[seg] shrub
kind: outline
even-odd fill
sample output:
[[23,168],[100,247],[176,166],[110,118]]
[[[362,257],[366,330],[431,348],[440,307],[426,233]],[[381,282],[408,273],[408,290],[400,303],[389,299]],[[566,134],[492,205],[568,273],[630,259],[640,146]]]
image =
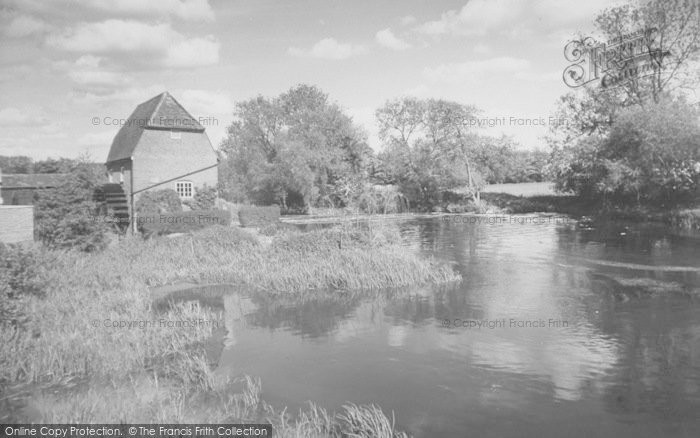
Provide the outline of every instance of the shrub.
[[157,234],[157,235],[188,232],[198,230],[215,225],[230,226],[231,222],[231,216],[230,212],[221,210],[204,210],[200,211],[190,211],[173,213],[153,214],[139,216],[137,222],[139,229],[147,235]]
[[27,295],[43,295],[44,291],[42,282],[38,273],[43,261],[42,254],[35,248],[18,245],[6,246],[0,243],[0,327],[20,324],[27,320],[23,307],[23,302]]
[[206,185],[204,187],[196,189],[193,199],[184,201],[184,204],[188,206],[192,210],[210,210],[214,209],[216,205],[217,193],[217,189],[214,187],[210,187]]
[[263,207],[253,206],[249,206],[241,208],[238,213],[239,221],[243,227],[260,226],[278,222],[280,217],[280,207],[276,205]]
[[136,202],[135,209],[139,215],[145,215],[169,213],[178,213],[183,211],[179,196],[178,196],[177,192],[171,189],[165,189],[161,190],[142,193]]
[[35,233],[38,239],[51,248],[75,248],[87,252],[103,249],[109,241],[108,236],[111,226],[103,221],[95,220],[103,206],[93,200],[93,195],[100,182],[100,177],[90,163],[80,163],[73,168],[64,182],[56,188],[38,191],[35,205]]

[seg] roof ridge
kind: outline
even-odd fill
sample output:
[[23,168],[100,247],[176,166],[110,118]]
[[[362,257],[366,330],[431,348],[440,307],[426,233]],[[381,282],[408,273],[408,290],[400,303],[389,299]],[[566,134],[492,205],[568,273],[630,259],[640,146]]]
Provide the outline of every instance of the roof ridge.
[[[180,104],[180,102],[176,100],[174,96],[170,95],[170,96],[177,105],[193,120],[199,125],[201,126],[198,119],[195,118],[184,106]],[[202,127],[205,131],[207,129],[203,127]]]
[[[148,119],[147,125],[153,123],[153,118],[158,112],[164,101],[166,96],[169,92],[165,91],[159,95],[154,97],[155,98],[160,97],[160,99],[158,103],[150,115]],[[149,101],[144,102],[145,103]]]

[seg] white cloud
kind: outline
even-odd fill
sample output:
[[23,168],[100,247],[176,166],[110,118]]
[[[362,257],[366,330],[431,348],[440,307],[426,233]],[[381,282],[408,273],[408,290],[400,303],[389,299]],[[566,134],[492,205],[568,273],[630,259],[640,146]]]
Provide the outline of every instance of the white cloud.
[[492,74],[522,72],[530,68],[530,63],[527,59],[508,57],[499,57],[485,60],[473,61],[468,61],[460,63],[455,63],[443,64],[436,67],[428,68],[424,69],[423,73],[426,78],[434,82],[457,83],[468,81],[477,77],[488,73]]
[[375,37],[377,42],[384,47],[394,50],[403,50],[407,49],[411,47],[411,45],[403,40],[400,39],[394,35],[390,28],[386,28],[377,32]]
[[184,40],[168,48],[167,56],[163,64],[168,67],[183,68],[217,64],[219,60],[219,55],[220,43],[211,35],[204,38],[195,38]]
[[179,101],[194,115],[198,115],[207,116],[213,114],[232,113],[234,108],[232,100],[225,92],[219,91],[212,91],[196,89],[185,89],[181,94]]
[[67,66],[63,64],[59,65],[59,68],[66,68],[68,76],[77,84],[87,86],[100,86],[113,87],[122,86],[130,81],[130,77],[121,72],[113,71],[103,68],[103,58],[91,55],[83,55],[74,63]]
[[483,43],[477,43],[473,48],[474,53],[481,54],[486,54],[491,52],[491,50],[489,46]]
[[12,19],[3,32],[7,36],[13,38],[19,38],[26,37],[31,35],[44,33],[50,29],[50,26],[44,21],[28,15],[18,15]]
[[416,18],[414,16],[410,15],[407,15],[402,17],[401,16],[400,23],[405,26],[412,24],[416,22]]
[[133,0],[87,0],[86,6],[107,11],[114,17],[114,14],[121,15],[142,17],[147,16],[156,17],[160,18],[165,15],[171,15],[180,19],[196,21],[208,21],[214,19],[214,14],[207,0],[161,0],[155,1]]
[[134,52],[158,52],[169,46],[171,38],[176,34],[169,24],[160,24],[152,25],[130,20],[121,20],[111,19],[101,22],[81,24],[64,32],[60,35],[52,35],[46,40],[49,45],[60,50],[89,53]]
[[303,49],[294,47],[290,47],[287,52],[290,55],[300,57],[310,57],[323,59],[340,60],[363,54],[367,52],[366,48],[360,45],[356,45],[349,43],[339,43],[335,38],[326,38],[319,41],[309,49]]
[[[112,109],[113,113],[101,115],[116,118],[127,117],[134,108],[137,103],[143,102],[165,91],[167,89],[161,84],[144,87],[136,87],[114,88],[107,90],[87,88],[87,89],[74,90],[71,104],[76,105],[102,105],[106,104]],[[119,113],[118,107],[124,107],[123,113]]]
[[491,29],[512,21],[520,15],[526,5],[522,0],[471,0],[458,11],[452,10],[443,13],[438,20],[430,21],[418,26],[417,30],[422,33],[432,35],[452,34],[463,35],[479,35],[484,34]]
[[13,107],[10,107],[0,110],[0,126],[6,127],[29,126],[43,126],[48,124],[48,120],[45,118],[40,116],[29,114],[23,111]]
[[568,28],[574,23],[579,23],[583,21],[592,22],[596,14],[607,8],[625,2],[621,0],[589,0],[585,1],[575,0],[469,0],[460,10],[450,10],[442,13],[439,19],[420,24],[415,29],[421,33],[431,35],[483,35],[494,31],[505,34],[513,38],[518,38],[532,33],[542,29],[548,32],[554,29]]
[[214,64],[218,62],[220,44],[213,36],[188,38],[173,29],[169,23],[148,24],[132,20],[118,20],[113,19],[100,22],[81,24],[58,35],[51,35],[47,40],[48,45],[60,50],[91,54],[113,55],[122,56],[125,63],[133,62],[149,65],[183,68]]

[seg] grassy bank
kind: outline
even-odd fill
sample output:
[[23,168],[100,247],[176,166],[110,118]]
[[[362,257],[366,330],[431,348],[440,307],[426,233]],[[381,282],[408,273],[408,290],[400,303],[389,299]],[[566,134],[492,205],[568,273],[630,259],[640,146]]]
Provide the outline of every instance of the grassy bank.
[[[33,294],[22,294],[26,271],[12,274],[18,281],[3,299],[11,304],[15,317],[4,322],[0,336],[0,382],[3,393],[0,411],[13,413],[3,420],[122,422],[190,422],[273,418],[282,428],[301,431],[280,436],[335,436],[307,434],[305,427],[323,427],[341,431],[378,413],[366,407],[351,407],[337,416],[314,409],[291,421],[259,401],[259,385],[252,380],[241,382],[216,382],[206,361],[204,345],[216,327],[200,325],[185,329],[138,322],[158,320],[172,321],[221,321],[221,315],[195,303],[182,303],[155,318],[149,287],[178,283],[227,283],[264,292],[286,293],[317,289],[368,289],[457,280],[451,268],[413,255],[398,245],[398,235],[388,230],[361,231],[347,227],[303,233],[284,230],[260,243],[256,237],[238,228],[213,227],[176,238],[128,239],[98,254],[34,250],[18,266],[32,271]],[[198,409],[203,398],[221,397],[219,410]],[[29,407],[22,412],[16,408],[28,399]],[[326,416],[329,420],[322,426],[316,423]],[[375,424],[388,425],[386,418]]]

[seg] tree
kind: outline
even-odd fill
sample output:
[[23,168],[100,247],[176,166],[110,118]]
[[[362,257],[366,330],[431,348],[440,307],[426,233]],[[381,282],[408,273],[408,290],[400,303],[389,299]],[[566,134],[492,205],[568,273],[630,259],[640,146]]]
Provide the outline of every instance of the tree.
[[39,191],[35,203],[35,233],[44,244],[51,248],[74,248],[89,252],[104,248],[108,241],[108,234],[110,227],[98,215],[101,210],[101,206],[93,200],[95,190],[100,184],[102,175],[95,170],[95,166],[83,159],[79,159],[77,164],[70,169],[68,178],[58,187]]
[[694,89],[699,77],[696,63],[699,59],[700,39],[700,6],[697,0],[649,0],[633,2],[604,10],[596,17],[595,22],[597,28],[608,41],[614,38],[626,39],[624,36],[640,30],[650,32],[650,37],[644,41],[647,60],[654,66],[649,72],[631,78],[622,84],[621,89],[629,103],[642,104],[648,100],[658,103],[663,96],[682,90]]
[[31,158],[26,156],[0,156],[0,171],[7,174],[25,174],[32,173],[33,167],[33,162]]
[[[654,68],[637,75],[630,76],[613,88],[602,87],[594,82],[562,97],[547,141],[552,149],[552,167],[558,189],[571,190],[585,197],[599,196],[606,202],[647,202],[652,201],[668,203],[679,202],[686,190],[682,188],[681,179],[688,181],[690,162],[672,159],[657,148],[676,144],[683,132],[696,129],[686,116],[696,110],[684,100],[689,90],[695,90],[700,80],[698,66],[700,54],[700,9],[697,0],[652,0],[633,2],[604,10],[595,19],[596,27],[605,40],[627,40],[626,35],[641,31],[649,37],[638,41],[644,42],[644,55],[618,65],[619,69],[632,68],[634,73],[635,62],[649,62]],[[662,129],[656,122],[667,119],[668,115],[677,113],[679,107],[689,112],[676,121],[669,120],[669,126],[675,126],[677,130]],[[633,137],[626,138],[621,134],[633,136],[649,131],[653,125],[657,138],[632,146]],[[630,119],[632,113],[649,123],[644,126]],[[635,157],[624,157],[623,151],[637,151]],[[658,119],[650,120],[649,114],[656,114]],[[691,141],[685,145],[692,148],[695,143]],[[661,173],[649,173],[652,168]],[[663,195],[658,191],[665,187]]]
[[476,108],[448,101],[431,99],[424,100],[408,97],[387,102],[376,113],[379,126],[379,135],[385,147],[382,157],[387,174],[399,183],[402,191],[412,203],[428,209],[441,201],[441,193],[454,188],[468,186],[476,203],[479,199],[479,191],[482,183],[479,171],[473,163],[478,138],[471,132],[472,120],[477,112]]
[[340,187],[350,177],[367,178],[367,169],[372,153],[366,142],[366,135],[338,105],[329,101],[328,96],[316,87],[307,85],[300,85],[274,98],[258,97],[236,105],[234,121],[228,129],[228,136],[221,149],[224,159],[221,185],[222,193],[226,196],[262,204],[279,203],[285,208],[295,203],[307,208],[324,203],[341,207],[347,200],[342,197]]
[[645,204],[659,206],[672,206],[693,200],[700,186],[700,112],[693,106],[680,99],[665,99],[657,103],[623,109],[613,123],[608,134],[583,137],[576,143],[576,147],[567,149],[568,156],[559,163],[564,163],[557,171],[557,187],[562,190],[570,190],[584,198],[601,199],[604,203],[623,204]]

